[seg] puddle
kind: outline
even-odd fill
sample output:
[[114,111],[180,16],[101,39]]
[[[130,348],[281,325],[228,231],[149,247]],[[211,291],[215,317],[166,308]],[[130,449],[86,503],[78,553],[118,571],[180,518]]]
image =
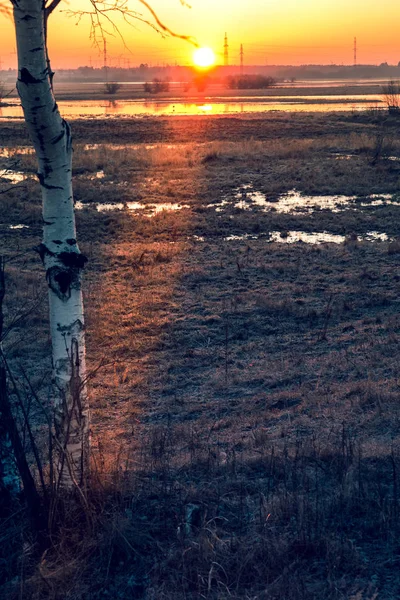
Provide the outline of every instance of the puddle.
[[340,151],[336,150],[338,151],[333,151],[329,154],[337,160],[349,160],[357,156],[357,154],[355,153],[349,152],[345,150]]
[[[381,94],[360,94],[294,95],[288,95],[282,90],[283,95],[275,96],[253,96],[209,97],[200,102],[194,96],[185,100],[181,97],[155,100],[147,99],[108,101],[100,100],[69,100],[59,101],[58,105],[62,116],[67,119],[120,118],[141,118],[151,116],[178,116],[201,115],[205,117],[209,114],[222,115],[245,113],[261,113],[273,111],[303,112],[362,111],[369,108],[375,110],[382,101]],[[0,112],[0,119],[23,119],[23,113],[18,99],[10,99],[6,106],[2,106]]]
[[99,204],[101,203],[97,204],[96,205],[96,210],[99,212],[103,212],[119,210],[123,210],[125,204],[121,203],[114,203],[116,204],[109,203]]
[[95,208],[97,212],[118,211],[126,209],[130,211],[143,211],[144,216],[148,217],[152,217],[164,211],[169,212],[190,208],[189,205],[174,203],[150,204],[143,204],[138,202],[118,203],[83,203],[80,201],[75,201],[75,208],[78,210]]
[[30,175],[26,173],[22,172],[9,170],[5,170],[0,172],[0,179],[4,179],[8,181],[13,184],[17,184],[20,183],[30,177]]
[[270,241],[290,244],[298,242],[301,242],[309,244],[314,244],[333,243],[340,244],[345,241],[345,236],[333,234],[326,232],[312,232],[294,231],[290,231],[283,233],[276,231],[270,233]]
[[90,144],[86,144],[82,147],[84,151],[88,151],[101,149],[114,151],[123,150],[150,150],[159,148],[168,149],[173,149],[180,146],[184,146],[184,144],[120,144],[106,144],[92,143]]
[[9,229],[14,230],[30,229],[29,228],[29,226],[21,224],[16,224],[18,225],[9,225]]
[[152,217],[164,211],[170,212],[173,211],[177,211],[190,208],[189,205],[185,205],[177,203],[148,204],[145,205],[137,202],[128,202],[127,205],[128,210],[132,210],[133,211],[137,210],[141,210],[145,211],[145,216]]
[[[265,194],[259,191],[253,190],[251,184],[247,184],[235,190],[235,199],[234,208],[245,210],[251,210],[256,206],[260,207],[265,212],[272,211],[283,214],[295,213],[298,212],[310,214],[318,210],[329,210],[335,213],[351,208],[377,206],[388,204],[395,206],[400,205],[400,202],[393,201],[393,194],[372,194],[366,197],[372,201],[368,202],[357,202],[357,196],[335,195],[326,195],[310,196],[304,195],[295,189],[291,190],[270,201]],[[221,212],[232,203],[228,199],[224,198],[220,202],[206,205],[209,208],[214,208],[216,212]]]
[[215,208],[215,211],[218,212],[222,212],[225,206],[229,205],[230,204],[228,200],[223,200],[218,203],[212,203],[205,206],[208,208]]
[[253,234],[243,234],[241,235],[231,235],[224,238],[225,241],[239,241],[252,240],[256,240],[260,238],[261,237]]
[[369,195],[369,198],[374,199],[379,199],[390,200],[393,198],[393,194],[386,194],[382,193],[384,194],[373,194]]
[[269,203],[269,208],[270,210],[274,208],[276,212],[283,213],[298,212],[298,211],[310,213],[320,209],[330,210],[333,212],[338,212],[344,208],[349,207],[350,203],[356,199],[356,196],[336,195],[305,196],[296,190],[291,190],[285,195],[279,197],[276,203]]
[[104,170],[100,170],[96,172],[97,173],[87,175],[87,179],[92,180],[104,179],[105,177],[105,175]]
[[[270,236],[270,240],[275,242],[291,244],[292,243],[301,242],[309,244],[316,244],[331,243],[340,244],[345,242],[346,238],[345,236],[336,234],[331,234],[327,232],[314,232],[294,231],[290,231],[283,233],[275,231],[277,232],[271,232]],[[368,232],[363,236],[357,236],[357,241],[388,241],[388,237],[386,233],[373,232]]]
[[164,211],[170,212],[171,211],[177,211],[190,208],[189,205],[185,205],[177,203],[150,204],[146,205],[140,205],[140,203],[127,203],[128,210],[143,210],[149,213],[144,215],[151,217]]
[[383,206],[400,206],[400,201],[396,200],[393,200],[394,194],[372,194],[367,197],[369,201],[367,202],[360,202],[359,205],[366,208],[370,207]]
[[135,202],[130,202],[127,204],[127,208],[134,211],[137,210],[141,210],[145,209],[145,205],[141,204],[143,203]]
[[[333,212],[337,212],[347,206],[356,199],[356,196],[335,195],[333,196],[306,196],[294,189],[289,191],[285,194],[278,197],[277,200],[268,200],[265,194],[251,189],[251,185],[247,185],[236,190],[235,198],[238,199],[234,206],[239,209],[250,210],[255,206],[261,207],[266,211],[274,211],[280,213],[302,212],[311,213],[319,209],[331,210]],[[220,210],[228,201],[223,201],[217,206]]]
[[[259,236],[252,234],[232,235],[224,238],[225,241],[241,241],[263,239],[268,242],[284,243],[289,244],[300,242],[317,245],[319,244],[330,243],[341,244],[345,242],[346,238],[345,236],[326,232],[315,232],[293,231],[283,232],[273,231],[267,236]],[[389,241],[388,234],[371,231],[362,236],[357,236],[357,241]]]
[[0,150],[0,158],[10,158],[15,156],[16,155],[25,155],[32,154],[34,153],[34,149],[30,147],[24,146],[20,147],[11,147],[13,148],[5,147],[1,147]]

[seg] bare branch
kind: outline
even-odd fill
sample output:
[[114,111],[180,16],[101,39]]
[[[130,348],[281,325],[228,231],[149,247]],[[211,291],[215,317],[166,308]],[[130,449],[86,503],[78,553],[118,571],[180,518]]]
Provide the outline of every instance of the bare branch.
[[[137,0],[143,5],[144,5],[151,14],[155,20],[159,28],[163,31],[175,38],[179,38],[192,44],[196,47],[199,47],[198,43],[190,36],[181,35],[174,32],[160,20],[154,9],[150,6],[146,0]],[[185,3],[181,1],[182,4],[185,5]]]
[[63,0],[53,0],[48,4],[46,4],[45,8],[45,12],[46,18],[56,9],[61,2]]
[[[91,27],[90,38],[93,40],[94,44],[99,46],[99,40],[103,41],[106,35],[111,35],[115,34],[120,37],[126,47],[123,35],[116,24],[113,15],[120,15],[126,23],[133,27],[135,22],[140,22],[150,27],[164,37],[170,36],[185,41],[198,48],[198,43],[193,37],[184,35],[177,33],[168,27],[159,17],[148,1],[144,0],[136,0],[145,7],[154,21],[148,19],[142,14],[130,8],[128,4],[129,0],[89,0],[92,10],[85,10],[73,11],[69,9],[65,11],[71,16],[76,17],[78,24],[85,17],[89,18]],[[183,6],[190,7],[185,0],[179,0]],[[53,0],[50,6],[56,3],[58,4],[61,0]],[[107,23],[111,29],[106,29]]]
[[[10,7],[8,2],[5,4],[4,2],[0,2],[0,14],[3,14],[9,17],[13,16],[12,15],[12,10]],[[14,0],[10,0],[12,5],[14,5]]]

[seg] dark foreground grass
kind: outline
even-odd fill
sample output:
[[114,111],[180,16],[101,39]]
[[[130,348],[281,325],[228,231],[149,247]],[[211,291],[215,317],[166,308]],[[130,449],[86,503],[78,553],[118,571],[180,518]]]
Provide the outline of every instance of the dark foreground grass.
[[[353,194],[365,200],[369,193],[396,193],[399,176],[395,161],[375,156],[377,126],[369,117],[305,116],[292,122],[285,116],[261,120],[192,120],[188,130],[199,138],[182,147],[121,150],[106,146],[92,150],[76,147],[76,198],[83,202],[182,203],[190,208],[149,217],[142,212],[97,213],[91,207],[77,213],[80,244],[90,260],[85,278],[93,435],[93,473],[87,505],[62,502],[53,522],[50,549],[38,554],[23,505],[13,506],[0,523],[0,598],[84,600],[105,598],[186,599],[384,600],[399,598],[399,440],[400,428],[398,358],[400,340],[398,242],[361,242],[355,237],[373,229],[399,238],[399,207],[389,203],[374,207],[361,205],[336,213],[325,209],[311,214],[239,209],[234,205],[238,186],[249,184],[273,198],[294,186],[310,194]],[[3,206],[1,252],[7,256],[7,323],[16,322],[4,344],[45,457],[47,430],[40,411],[24,382],[24,370],[45,405],[48,400],[49,365],[45,289],[39,264],[31,250],[40,237],[40,200],[33,180],[0,197]],[[316,246],[269,243],[268,232],[296,230],[344,233],[346,243]],[[189,135],[173,119],[143,123],[149,138]],[[34,170],[30,156],[19,157],[21,170]],[[247,232],[260,238],[226,241],[226,237]],[[217,130],[232,138],[223,142],[209,139]],[[389,152],[396,155],[395,123]],[[30,229],[8,229],[8,224],[29,224]],[[87,178],[104,169],[104,181]],[[214,211],[221,199],[228,200],[223,212]],[[100,142],[104,134],[103,124],[96,129]],[[337,161],[337,152],[354,157]],[[243,139],[251,130],[255,140]],[[279,126],[287,138],[279,140]],[[91,123],[93,140],[97,124]]]
[[[52,549],[36,566],[28,549],[23,557],[20,548],[14,548],[19,571],[26,575],[17,584],[24,598],[218,598],[328,599],[351,598],[397,598],[399,590],[399,566],[397,472],[398,456],[393,452],[385,459],[366,456],[354,437],[344,425],[341,430],[331,431],[329,443],[314,436],[307,439],[299,432],[295,446],[279,448],[265,440],[257,440],[258,456],[250,459],[233,452],[228,455],[209,446],[202,436],[189,435],[187,439],[188,462],[179,469],[171,467],[170,460],[177,452],[174,428],[156,429],[143,454],[147,467],[129,476],[125,472],[111,490],[91,488],[90,527],[79,510],[71,510],[54,536]],[[18,597],[13,584],[3,586],[5,597]]]

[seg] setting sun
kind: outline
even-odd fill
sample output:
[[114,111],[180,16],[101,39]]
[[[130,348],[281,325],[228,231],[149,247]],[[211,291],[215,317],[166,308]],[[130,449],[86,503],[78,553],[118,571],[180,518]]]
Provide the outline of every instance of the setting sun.
[[207,47],[203,47],[196,50],[193,55],[193,61],[196,66],[204,68],[212,66],[215,62],[215,55],[212,49]]

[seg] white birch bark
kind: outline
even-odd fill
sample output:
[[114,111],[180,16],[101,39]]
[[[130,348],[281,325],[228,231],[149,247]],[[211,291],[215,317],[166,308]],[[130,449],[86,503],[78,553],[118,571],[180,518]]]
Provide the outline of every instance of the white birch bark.
[[72,151],[70,127],[61,117],[52,91],[52,77],[46,47],[46,18],[43,0],[11,0],[13,7],[18,57],[18,79],[17,86],[25,118],[38,160],[38,176],[42,191],[43,207],[43,240],[38,249],[46,270],[46,276],[49,288],[50,323],[51,330],[54,390],[54,416],[56,443],[56,470],[63,486],[81,485],[88,471],[89,451],[89,416],[86,380],[83,303],[81,289],[81,271],[86,260],[77,246],[72,187]]

